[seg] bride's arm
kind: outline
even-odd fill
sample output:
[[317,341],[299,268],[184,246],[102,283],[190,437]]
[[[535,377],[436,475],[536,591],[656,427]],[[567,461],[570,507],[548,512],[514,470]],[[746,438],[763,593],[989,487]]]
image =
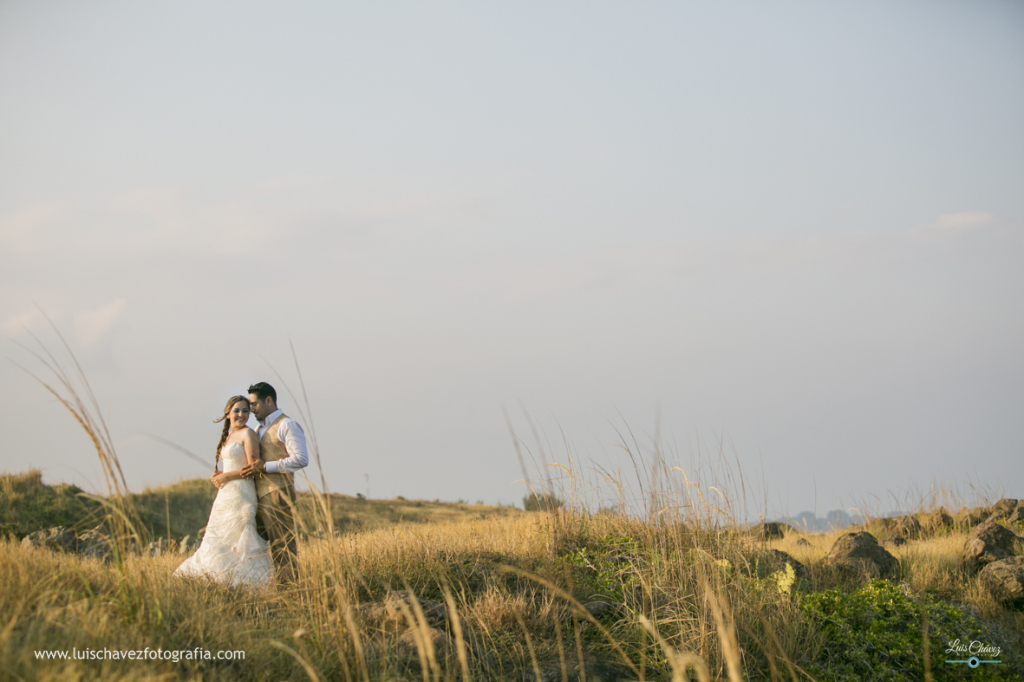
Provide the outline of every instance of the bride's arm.
[[219,488],[225,483],[231,481],[251,477],[249,466],[256,460],[258,460],[259,450],[259,443],[255,433],[248,429],[241,437],[241,443],[246,453],[247,465],[233,471],[216,474],[214,483]]
[[251,466],[258,461],[260,461],[260,449],[258,437],[254,431],[250,430],[243,436],[243,443],[247,460],[247,465]]

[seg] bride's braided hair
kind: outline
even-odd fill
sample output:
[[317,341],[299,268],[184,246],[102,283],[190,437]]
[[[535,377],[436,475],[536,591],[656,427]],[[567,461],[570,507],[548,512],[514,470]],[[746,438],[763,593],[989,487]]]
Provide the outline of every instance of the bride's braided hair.
[[241,395],[235,395],[228,400],[221,418],[214,420],[214,423],[224,422],[222,433],[216,449],[215,472],[219,462],[221,450],[228,437],[230,429],[230,423],[229,414],[234,404],[238,402],[246,402],[248,405],[248,397]]

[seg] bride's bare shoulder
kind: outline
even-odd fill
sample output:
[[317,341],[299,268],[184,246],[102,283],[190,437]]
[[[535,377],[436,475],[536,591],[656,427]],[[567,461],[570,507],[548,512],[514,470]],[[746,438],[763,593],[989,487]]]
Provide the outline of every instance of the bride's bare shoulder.
[[249,427],[245,427],[244,429],[239,432],[239,440],[243,443],[249,442],[250,443],[258,444],[259,440],[257,435],[255,431]]

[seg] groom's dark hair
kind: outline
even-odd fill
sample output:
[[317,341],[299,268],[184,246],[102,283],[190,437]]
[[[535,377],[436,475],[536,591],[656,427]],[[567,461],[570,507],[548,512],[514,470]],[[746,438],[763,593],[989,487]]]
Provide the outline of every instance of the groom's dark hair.
[[265,382],[258,382],[258,383],[251,385],[248,390],[249,394],[255,394],[259,399],[264,400],[269,397],[276,403],[277,397],[275,389],[269,384]]

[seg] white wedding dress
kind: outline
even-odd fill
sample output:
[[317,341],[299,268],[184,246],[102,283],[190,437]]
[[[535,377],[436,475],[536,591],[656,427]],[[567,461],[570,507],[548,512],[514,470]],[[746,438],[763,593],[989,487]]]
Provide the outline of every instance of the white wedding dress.
[[[257,498],[254,483],[249,478],[230,481],[220,488],[213,504],[204,536],[198,550],[176,569],[174,576],[202,576],[233,585],[265,586],[271,584],[273,577],[273,566],[266,541],[257,533],[255,521],[257,508]],[[243,444],[230,442],[221,449],[224,472],[242,468],[247,462]]]

